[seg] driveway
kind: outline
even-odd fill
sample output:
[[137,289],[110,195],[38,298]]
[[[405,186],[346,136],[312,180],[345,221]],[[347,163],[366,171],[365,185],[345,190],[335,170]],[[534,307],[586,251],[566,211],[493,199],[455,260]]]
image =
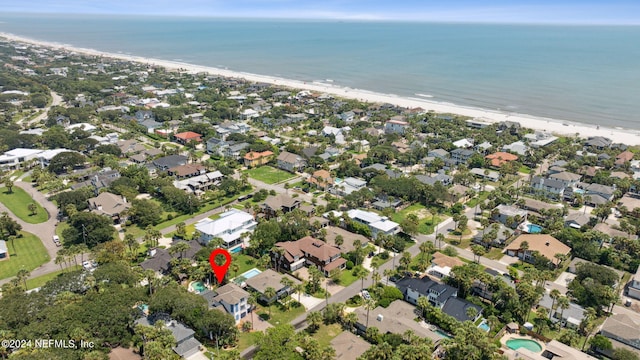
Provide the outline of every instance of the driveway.
[[[315,307],[326,300],[322,299],[319,299],[303,293],[300,297],[300,301],[307,311]],[[291,294],[293,299],[298,300],[298,293]]]
[[[24,190],[47,211],[49,217],[46,222],[38,224],[31,224],[24,222],[7,209],[0,203],[0,211],[5,211],[9,213],[11,217],[21,225],[23,230],[34,234],[41,240],[50,258],[50,261],[31,271],[30,279],[40,276],[59,270],[59,266],[54,263],[57,253],[60,248],[56,247],[52,239],[58,222],[56,218],[58,211],[57,207],[29,183],[24,182],[18,178],[14,183],[14,185]],[[7,283],[12,279],[10,278],[0,280],[0,285]]]

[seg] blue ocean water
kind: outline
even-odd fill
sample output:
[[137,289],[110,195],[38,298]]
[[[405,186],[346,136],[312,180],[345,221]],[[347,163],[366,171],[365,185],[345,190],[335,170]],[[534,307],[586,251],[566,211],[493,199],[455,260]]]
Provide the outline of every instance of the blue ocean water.
[[307,81],[330,79],[337,85],[411,97],[421,94],[433,96],[431,100],[609,126],[640,129],[640,27],[616,26],[501,25],[392,22],[307,21],[164,17],[0,14],[0,31],[33,38],[101,50],[224,68],[240,71]]

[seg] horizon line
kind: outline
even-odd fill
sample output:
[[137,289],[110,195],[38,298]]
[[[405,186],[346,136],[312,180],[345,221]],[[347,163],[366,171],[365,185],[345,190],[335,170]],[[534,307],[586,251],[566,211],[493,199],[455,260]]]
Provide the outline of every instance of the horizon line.
[[532,26],[536,25],[545,26],[599,26],[622,27],[635,27],[640,26],[640,22],[609,22],[605,21],[599,22],[575,21],[538,21],[534,20],[528,21],[488,20],[461,20],[413,19],[383,18],[329,17],[324,17],[302,16],[298,17],[286,16],[255,16],[249,15],[245,16],[229,15],[197,14],[173,14],[151,13],[110,13],[88,12],[19,12],[12,11],[3,13],[6,15],[19,15],[52,16],[60,15],[67,16],[81,16],[85,15],[110,17],[121,16],[125,17],[132,16],[139,16],[157,18],[187,18],[210,19],[241,20],[253,20],[298,21],[336,22],[385,23],[421,23],[469,25],[515,25]]

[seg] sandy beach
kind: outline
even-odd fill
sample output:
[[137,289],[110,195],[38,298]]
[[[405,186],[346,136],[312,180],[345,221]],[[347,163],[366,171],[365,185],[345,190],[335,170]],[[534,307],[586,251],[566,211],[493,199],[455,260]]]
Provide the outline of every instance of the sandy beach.
[[485,122],[494,122],[509,121],[518,122],[524,127],[550,132],[559,135],[578,136],[586,138],[592,136],[605,136],[616,142],[632,145],[640,145],[640,131],[636,130],[592,125],[515,113],[469,107],[417,98],[407,98],[364,90],[341,87],[329,83],[311,82],[305,82],[276,77],[267,76],[172,61],[148,58],[124,54],[103,52],[92,49],[73,47],[68,45],[36,40],[0,32],[0,36],[11,40],[88,55],[106,57],[165,67],[169,69],[186,71],[195,73],[204,72],[214,75],[235,78],[240,78],[250,81],[274,84],[279,86],[330,94],[335,96],[360,100],[375,103],[388,103],[408,108],[420,108],[441,113],[457,114],[472,117]]

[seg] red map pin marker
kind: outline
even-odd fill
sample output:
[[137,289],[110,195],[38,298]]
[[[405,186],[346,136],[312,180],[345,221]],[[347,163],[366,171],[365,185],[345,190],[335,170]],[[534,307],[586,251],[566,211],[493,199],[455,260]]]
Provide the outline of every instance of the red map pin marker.
[[[228,251],[223,249],[218,248],[212,251],[209,258],[209,261],[213,271],[219,284],[222,283],[223,279],[226,274],[231,263],[231,257]],[[215,261],[217,255],[222,255],[227,259],[223,265],[218,265]]]

